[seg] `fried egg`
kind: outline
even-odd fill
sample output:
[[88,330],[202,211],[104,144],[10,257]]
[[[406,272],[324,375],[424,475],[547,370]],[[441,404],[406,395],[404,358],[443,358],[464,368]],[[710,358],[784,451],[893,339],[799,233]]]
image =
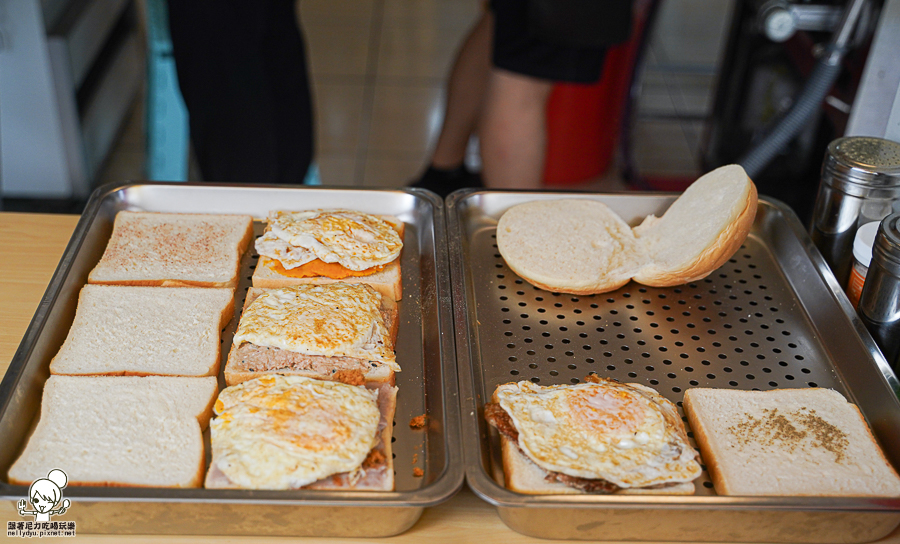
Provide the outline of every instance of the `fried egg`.
[[287,211],[274,211],[269,214],[268,222],[269,230],[255,242],[258,253],[278,260],[285,269],[293,269],[317,258],[327,263],[338,263],[351,270],[359,271],[393,262],[399,255],[402,248],[402,241],[398,233],[389,222],[374,216],[360,212],[336,209],[291,212]]
[[653,390],[636,384],[624,384],[599,378],[598,382],[542,387],[526,381],[500,386],[496,393],[499,404],[510,416],[519,434],[518,443],[523,452],[542,469],[577,477],[606,480],[623,488],[644,487],[660,484],[692,481],[701,474],[696,452],[689,444],[682,423],[673,404]]
[[395,371],[401,371],[389,342],[389,334],[381,311],[382,295],[368,285],[337,282],[323,285],[307,284],[269,290],[258,297],[243,312],[233,341],[236,346],[246,342],[265,347],[273,347],[308,355],[341,356],[377,361],[388,365]]
[[247,489],[295,489],[332,475],[357,470],[378,441],[377,435],[380,413],[377,403],[378,392],[366,388],[296,376],[267,375],[222,390],[213,408],[217,417],[210,422],[212,449],[217,468],[235,484]]

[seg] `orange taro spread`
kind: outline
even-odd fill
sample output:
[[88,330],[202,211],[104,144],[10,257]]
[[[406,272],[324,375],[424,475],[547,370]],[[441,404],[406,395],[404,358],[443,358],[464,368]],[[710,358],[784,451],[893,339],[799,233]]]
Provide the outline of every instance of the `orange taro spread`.
[[298,278],[323,276],[333,279],[341,279],[349,277],[367,276],[380,271],[384,268],[383,264],[359,271],[354,271],[347,268],[338,263],[327,263],[319,259],[315,259],[298,267],[291,269],[285,269],[280,262],[274,259],[269,259],[268,266],[277,273],[285,276]]

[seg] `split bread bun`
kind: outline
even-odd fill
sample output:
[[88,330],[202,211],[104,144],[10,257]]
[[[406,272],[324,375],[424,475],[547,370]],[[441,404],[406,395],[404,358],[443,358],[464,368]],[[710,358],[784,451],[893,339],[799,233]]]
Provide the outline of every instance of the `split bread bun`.
[[[304,284],[280,289],[250,288],[246,296],[241,321],[224,370],[225,383],[230,386],[265,375],[290,375],[345,382],[355,385],[367,384],[394,383],[394,372],[400,368],[394,360],[394,348],[399,328],[399,311],[397,302],[381,295],[366,285],[323,284],[319,285]],[[259,297],[267,293],[280,296],[294,296],[309,303],[280,312],[262,312],[258,315],[267,321],[251,325],[248,310]],[[383,347],[382,354],[387,356],[387,361],[375,361],[376,354],[353,353],[362,339],[341,325],[358,318],[368,323],[373,333],[372,342]],[[340,309],[329,310],[309,325],[309,316],[320,307],[317,292],[339,301]],[[366,296],[367,292],[381,304],[378,309],[368,307],[363,311],[359,299]],[[245,330],[260,337],[260,343],[240,340],[240,334]],[[286,341],[294,343],[295,349],[278,346]],[[312,331],[312,335],[305,334],[304,330]],[[273,323],[281,330],[275,332]]]
[[82,287],[73,324],[63,345],[50,364],[51,374],[82,375],[139,375],[216,376],[220,365],[221,331],[232,318],[234,307],[233,290],[226,288],[172,288],[90,285]]
[[565,199],[532,201],[511,208],[504,213],[497,226],[497,247],[509,267],[526,281],[542,289],[579,295],[602,293],[617,289],[632,279],[647,286],[662,287],[682,284],[703,278],[726,262],[740,247],[750,230],[756,214],[757,194],[755,186],[739,165],[729,165],[717,169],[699,178],[672,204],[662,217],[649,216],[638,226],[633,229],[603,202],[584,199]]
[[102,486],[200,487],[206,462],[202,433],[208,424],[217,390],[216,377],[189,378],[181,377],[104,377],[52,376],[45,382],[39,421],[23,452],[9,470],[9,482],[16,485],[28,485],[37,478],[43,478],[54,468],[64,468],[71,485]]
[[900,497],[900,477],[884,456],[858,408],[836,391],[822,388],[745,391],[722,389],[695,388],[685,391],[684,409],[717,493],[723,495],[802,496],[861,496]]
[[116,216],[111,237],[103,255],[88,277],[88,283],[122,285],[176,287],[237,287],[240,261],[253,235],[252,217],[248,215],[232,215],[161,213],[121,211]]
[[223,390],[215,404],[216,417],[211,424],[212,459],[205,483],[206,488],[354,490],[359,491],[391,491],[394,487],[394,477],[391,441],[398,388],[385,383],[374,389],[295,376],[267,375]]

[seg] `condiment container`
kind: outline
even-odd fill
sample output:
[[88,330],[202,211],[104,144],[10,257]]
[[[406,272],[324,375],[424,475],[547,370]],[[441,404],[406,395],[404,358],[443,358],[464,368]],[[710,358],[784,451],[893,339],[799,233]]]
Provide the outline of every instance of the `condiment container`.
[[853,264],[850,272],[850,276],[846,288],[846,292],[853,306],[857,307],[872,257],[872,248],[879,226],[879,222],[870,222],[860,227],[856,233],[853,246]]
[[810,227],[810,236],[831,268],[840,284],[845,284],[852,264],[852,250],[855,233],[859,226],[873,221],[877,221],[900,209],[900,143],[879,138],[854,136],[834,140],[829,146],[823,163],[820,183]]
[[887,360],[896,372],[900,363],[900,212],[887,216],[880,224],[872,249],[872,258],[862,291],[858,309],[859,316],[875,340]]

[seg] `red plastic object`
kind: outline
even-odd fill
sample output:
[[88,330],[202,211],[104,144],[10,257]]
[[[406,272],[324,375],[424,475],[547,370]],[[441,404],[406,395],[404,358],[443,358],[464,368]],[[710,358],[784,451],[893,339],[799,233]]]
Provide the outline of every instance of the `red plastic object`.
[[644,17],[639,16],[635,22],[634,30],[629,41],[609,48],[601,78],[597,83],[588,85],[563,83],[555,84],[547,106],[547,144],[543,179],[546,186],[562,186],[579,184],[602,175],[610,166],[615,152],[623,108],[628,92],[628,87],[643,27]]

